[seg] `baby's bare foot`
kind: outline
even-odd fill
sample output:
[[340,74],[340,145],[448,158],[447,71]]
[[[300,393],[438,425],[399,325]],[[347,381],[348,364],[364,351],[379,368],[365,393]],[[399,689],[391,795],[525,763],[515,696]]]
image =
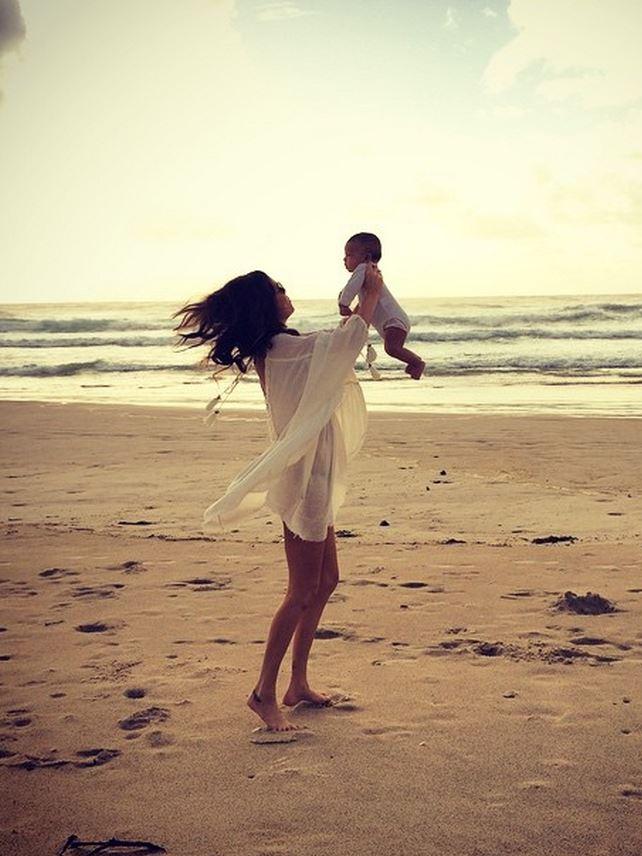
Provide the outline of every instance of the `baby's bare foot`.
[[425,365],[426,365],[424,361],[419,361],[418,363],[414,363],[409,365],[406,370],[411,378],[418,380],[422,377],[425,369]]
[[299,686],[291,685],[288,689],[283,699],[284,704],[291,707],[301,702],[305,702],[312,705],[319,706],[327,706],[331,704],[331,698],[325,694],[319,693],[313,690],[308,686]]
[[266,725],[269,730],[278,731],[283,731],[298,730],[298,726],[289,722],[285,717],[278,707],[275,700],[269,701],[260,698],[254,689],[247,700],[248,706],[257,714]]

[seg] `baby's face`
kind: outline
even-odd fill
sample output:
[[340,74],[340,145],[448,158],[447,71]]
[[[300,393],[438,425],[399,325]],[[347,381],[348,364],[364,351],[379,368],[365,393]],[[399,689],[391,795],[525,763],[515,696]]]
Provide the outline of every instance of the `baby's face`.
[[353,272],[359,264],[367,260],[367,254],[362,246],[356,243],[349,243],[344,247],[344,265],[349,272]]

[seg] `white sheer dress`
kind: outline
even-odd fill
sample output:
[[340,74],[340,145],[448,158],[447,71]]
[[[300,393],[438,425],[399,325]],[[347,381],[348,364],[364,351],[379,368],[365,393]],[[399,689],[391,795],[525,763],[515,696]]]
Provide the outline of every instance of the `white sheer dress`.
[[368,327],[360,316],[354,314],[333,331],[323,331],[301,336],[282,334],[275,336],[265,358],[265,389],[271,445],[233,480],[223,497],[207,508],[204,515],[205,525],[225,527],[236,523],[266,506],[279,515],[293,533],[308,541],[323,541],[345,497],[348,461],[358,452],[364,440],[367,417],[363,395],[354,371],[355,360],[367,342]]

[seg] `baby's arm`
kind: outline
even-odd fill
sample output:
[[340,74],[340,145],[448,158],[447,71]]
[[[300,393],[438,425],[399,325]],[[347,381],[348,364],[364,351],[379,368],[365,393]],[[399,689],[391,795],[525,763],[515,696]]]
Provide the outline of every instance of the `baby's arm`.
[[354,300],[361,289],[363,285],[365,277],[365,264],[360,264],[352,274],[346,285],[339,295],[338,301],[339,305],[339,310],[341,315],[351,315],[350,305]]
[[[340,315],[345,316],[349,316],[353,314],[351,309],[347,306],[339,302],[339,308]],[[339,301],[341,300],[341,292],[339,296]]]

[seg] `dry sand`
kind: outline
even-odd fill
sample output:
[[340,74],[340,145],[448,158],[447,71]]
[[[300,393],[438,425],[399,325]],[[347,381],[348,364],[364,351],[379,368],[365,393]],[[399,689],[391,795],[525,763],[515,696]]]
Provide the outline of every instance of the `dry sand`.
[[[72,833],[85,840],[142,839],[189,856],[284,854],[491,856],[638,856],[642,851],[642,453],[642,421],[529,417],[372,415],[368,441],[351,471],[351,491],[336,526],[349,532],[339,542],[342,582],[329,605],[311,659],[313,685],[345,698],[329,710],[299,709],[293,714],[311,733],[291,744],[255,745],[250,740],[256,722],[243,703],[258,671],[268,624],[284,588],[285,570],[279,523],[266,515],[224,535],[200,532],[200,512],[267,442],[263,416],[227,413],[211,431],[192,410],[4,402],[2,414],[5,471],[3,516],[0,763],[3,788],[0,852],[5,856],[55,854]],[[566,590],[598,592],[618,607],[608,614],[579,615],[557,611],[553,605]],[[572,543],[536,545],[532,539],[553,535],[576,536]]]

